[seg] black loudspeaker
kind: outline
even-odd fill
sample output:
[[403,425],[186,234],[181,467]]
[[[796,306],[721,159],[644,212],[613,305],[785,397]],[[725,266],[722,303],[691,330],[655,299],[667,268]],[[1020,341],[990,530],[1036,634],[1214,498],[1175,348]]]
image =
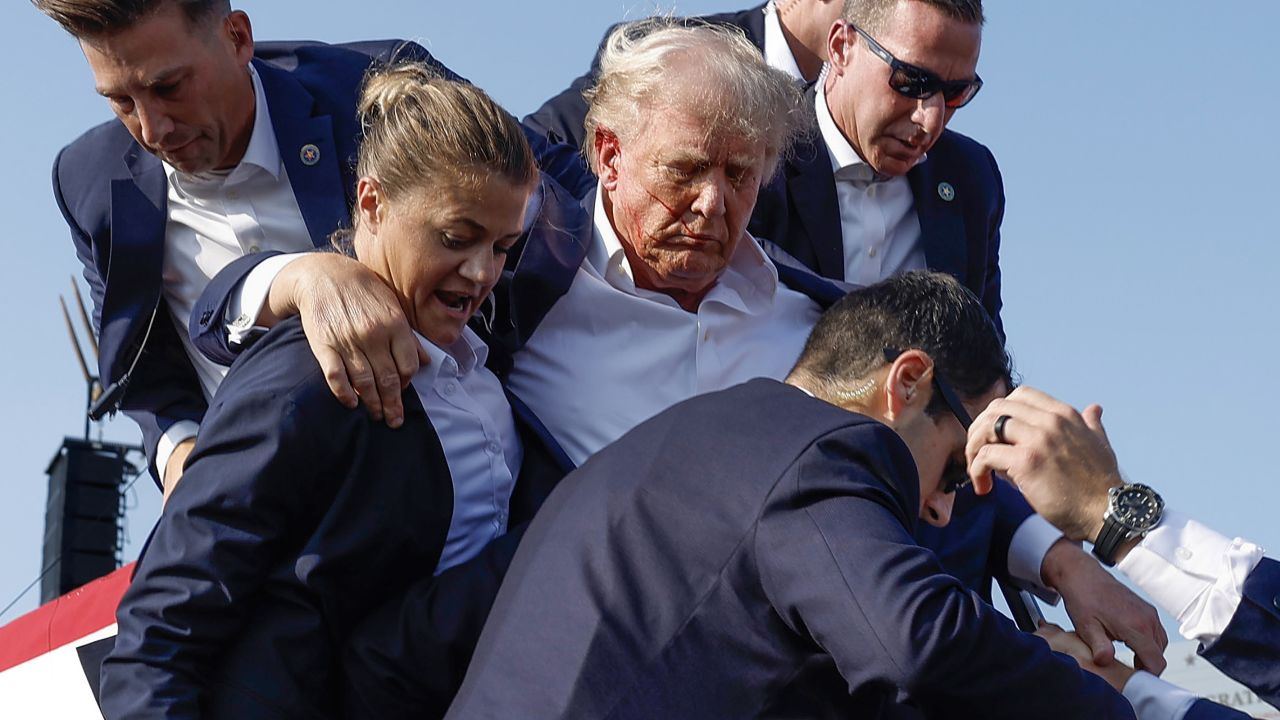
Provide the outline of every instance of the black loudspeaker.
[[41,580],[41,600],[42,604],[111,572],[119,567],[123,545],[122,523],[123,517],[122,488],[126,478],[138,471],[125,457],[136,447],[67,438],[47,469],[49,479],[42,567],[46,570]]

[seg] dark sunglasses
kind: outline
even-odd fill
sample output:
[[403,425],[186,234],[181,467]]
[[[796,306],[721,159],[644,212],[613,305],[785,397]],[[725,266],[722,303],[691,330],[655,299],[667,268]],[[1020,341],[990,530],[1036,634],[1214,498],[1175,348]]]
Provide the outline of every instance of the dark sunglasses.
[[889,86],[898,93],[911,99],[927,99],[940,92],[944,98],[945,106],[950,109],[957,109],[965,106],[974,98],[983,85],[983,81],[977,75],[971,80],[946,81],[930,71],[899,60],[884,48],[866,32],[852,23],[848,23],[866,42],[872,52],[890,66],[892,72],[889,79]]
[[[935,364],[932,380],[932,386],[935,394],[941,397],[955,418],[966,432],[972,424],[972,420],[956,392],[942,376]],[[952,493],[970,484],[971,480],[967,472],[967,467],[963,462],[953,459],[949,459],[943,473],[941,488],[944,493]],[[883,353],[887,361],[892,363],[901,354],[900,350],[886,348]]]

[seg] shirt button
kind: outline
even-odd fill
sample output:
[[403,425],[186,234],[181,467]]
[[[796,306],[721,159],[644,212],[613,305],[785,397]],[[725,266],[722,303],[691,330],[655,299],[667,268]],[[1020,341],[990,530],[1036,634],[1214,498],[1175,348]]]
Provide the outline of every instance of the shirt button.
[[877,253],[877,250],[875,246],[871,246],[868,251],[868,255],[871,257],[875,257]]
[[260,247],[256,245],[251,245],[248,249],[249,254],[255,254],[260,252]]
[[234,200],[238,199],[240,195],[238,191],[232,190],[227,193],[228,198]]
[[1273,600],[1273,606],[1278,610],[1280,610],[1280,595],[1277,595]]
[[499,447],[496,443],[490,442],[486,449],[492,455],[497,455],[499,452]]
[[1176,556],[1183,561],[1187,561],[1191,559],[1193,555],[1192,551],[1185,547],[1178,547],[1175,552]]
[[444,386],[443,391],[446,396],[452,396],[456,390],[456,383],[450,382]]

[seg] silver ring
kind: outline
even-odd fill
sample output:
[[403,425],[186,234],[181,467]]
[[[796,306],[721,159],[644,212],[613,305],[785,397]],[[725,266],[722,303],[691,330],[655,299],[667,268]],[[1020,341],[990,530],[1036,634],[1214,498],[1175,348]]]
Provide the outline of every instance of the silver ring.
[[999,443],[1008,444],[1004,434],[1006,424],[1012,417],[1008,415],[1000,415],[994,423],[994,433]]

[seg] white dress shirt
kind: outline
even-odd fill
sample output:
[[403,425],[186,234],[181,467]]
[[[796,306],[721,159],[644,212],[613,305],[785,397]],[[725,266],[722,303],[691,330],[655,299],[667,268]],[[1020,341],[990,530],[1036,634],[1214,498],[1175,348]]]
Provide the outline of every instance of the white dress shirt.
[[546,424],[572,460],[577,464],[643,421],[685,399],[759,377],[783,378],[792,368],[821,309],[806,296],[779,283],[776,269],[753,239],[745,237],[738,244],[725,271],[694,313],[685,311],[669,296],[636,287],[630,265],[602,206],[603,190],[598,189],[594,214],[595,230],[592,246],[565,296],[553,306],[522,350],[516,354],[508,385]]
[[763,9],[764,15],[764,33],[763,54],[767,65],[778,70],[785,72],[800,82],[804,83],[804,77],[796,61],[784,34],[781,25],[777,12],[776,3],[771,0]]
[[[1149,595],[1161,609],[1174,615],[1179,623],[1179,631],[1185,638],[1197,640],[1207,646],[1216,641],[1226,629],[1241,602],[1245,580],[1265,555],[1263,548],[1240,538],[1230,539],[1178,512],[1166,508],[1160,525],[1149,533],[1117,564],[1117,568],[1139,588]],[[1139,720],[1162,718],[1181,719],[1198,699],[1196,695],[1140,670],[1133,675],[1122,692],[1133,706]]]
[[1216,641],[1226,628],[1241,602],[1245,579],[1263,558],[1264,552],[1261,547],[1240,538],[1230,539],[1178,512],[1166,509],[1160,524],[1153,530],[1116,565],[1119,570],[1153,599],[1158,606],[1175,616],[1179,623],[1179,631],[1185,638],[1197,640],[1207,646]]
[[[299,251],[313,246],[280,156],[266,100],[259,77],[250,64],[249,69],[255,95],[255,116],[248,147],[240,163],[230,171],[186,174],[167,164],[163,165],[168,181],[167,212],[162,271],[163,293],[175,326],[195,369],[206,399],[210,399],[228,369],[204,358],[193,346],[187,330],[192,307],[211,278],[226,265],[245,254],[266,250]],[[186,421],[171,426],[161,439],[155,465],[162,473],[175,445],[195,434],[199,425]]]
[[816,87],[816,109],[817,124],[832,164],[838,201],[844,254],[845,281],[864,286],[907,271],[927,269],[927,264],[921,241],[921,228],[914,206],[914,197],[906,176],[892,177],[879,175],[860,157],[835,124],[825,99],[824,84],[820,78]]
[[505,533],[508,521],[509,502],[523,457],[523,451],[509,404],[498,379],[484,365],[489,348],[467,327],[459,340],[447,348],[440,348],[418,334],[417,338],[431,360],[420,368],[410,380],[443,447],[454,490],[453,512],[445,547],[435,570],[437,574],[474,556],[493,539]]

